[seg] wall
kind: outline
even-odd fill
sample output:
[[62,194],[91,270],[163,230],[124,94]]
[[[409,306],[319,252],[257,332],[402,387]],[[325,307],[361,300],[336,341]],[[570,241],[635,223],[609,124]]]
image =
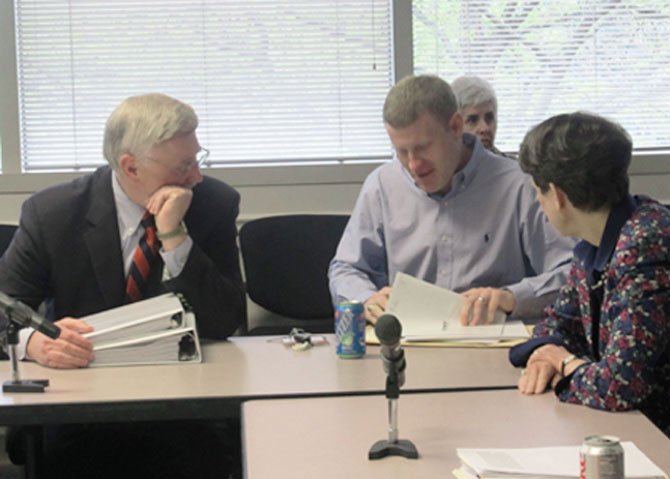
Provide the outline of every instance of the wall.
[[[242,198],[240,216],[240,222],[261,216],[296,213],[350,213],[360,188],[360,181],[350,183],[305,185],[237,186]],[[670,174],[661,175],[635,175],[631,177],[631,188],[633,192],[646,194],[670,204]],[[21,203],[31,194],[26,192],[0,193],[0,222],[14,223],[18,221]],[[219,171],[215,171],[213,176],[226,177]]]

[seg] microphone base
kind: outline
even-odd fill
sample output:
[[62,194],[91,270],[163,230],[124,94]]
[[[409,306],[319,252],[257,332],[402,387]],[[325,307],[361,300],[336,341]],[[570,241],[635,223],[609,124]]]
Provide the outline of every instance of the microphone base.
[[4,381],[2,389],[4,393],[41,393],[45,392],[45,387],[49,386],[49,380],[43,380],[37,379],[35,380],[10,380]]
[[401,456],[410,459],[417,459],[419,456],[417,449],[412,442],[408,440],[401,439],[396,442],[391,442],[387,440],[381,440],[376,442],[371,448],[368,454],[369,460],[381,459],[388,456]]

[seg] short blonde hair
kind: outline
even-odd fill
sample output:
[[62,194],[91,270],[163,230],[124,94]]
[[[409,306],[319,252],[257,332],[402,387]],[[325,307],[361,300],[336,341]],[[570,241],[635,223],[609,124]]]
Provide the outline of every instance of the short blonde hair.
[[421,114],[427,111],[446,127],[457,109],[457,105],[455,97],[448,83],[436,76],[430,75],[421,75],[419,76],[410,76],[402,79],[389,91],[383,109],[384,122],[394,128],[404,128],[415,122]]
[[118,170],[120,157],[124,154],[142,155],[153,146],[178,136],[186,135],[194,132],[198,125],[197,115],[191,106],[169,96],[157,92],[127,98],[115,109],[107,120],[104,134],[103,153],[108,163],[114,170]]

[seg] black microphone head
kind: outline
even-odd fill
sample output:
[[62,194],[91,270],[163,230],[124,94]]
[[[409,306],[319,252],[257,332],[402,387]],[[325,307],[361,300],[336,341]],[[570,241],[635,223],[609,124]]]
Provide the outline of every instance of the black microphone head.
[[402,333],[402,327],[400,322],[393,314],[386,313],[379,317],[375,326],[375,333],[381,344],[385,344],[386,345],[399,343]]

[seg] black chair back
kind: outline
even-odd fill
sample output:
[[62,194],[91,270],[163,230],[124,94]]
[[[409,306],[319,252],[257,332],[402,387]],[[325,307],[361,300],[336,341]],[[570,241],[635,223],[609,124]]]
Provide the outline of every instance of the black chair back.
[[[15,233],[18,228],[18,225],[4,224],[0,224],[0,256],[4,253],[11,242]],[[0,318],[0,331],[3,331],[3,336],[5,331],[7,327],[6,323],[6,319],[3,314]],[[0,360],[8,359],[8,355],[2,350],[2,347],[0,347]]]
[[15,233],[18,228],[18,225],[6,224],[0,224],[0,256],[3,254],[11,242]]
[[327,276],[328,267],[350,216],[344,215],[287,215],[261,218],[247,222],[240,229],[239,238],[246,280],[247,292],[251,300],[269,311],[289,318],[308,320],[333,318],[333,311]]

